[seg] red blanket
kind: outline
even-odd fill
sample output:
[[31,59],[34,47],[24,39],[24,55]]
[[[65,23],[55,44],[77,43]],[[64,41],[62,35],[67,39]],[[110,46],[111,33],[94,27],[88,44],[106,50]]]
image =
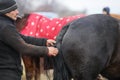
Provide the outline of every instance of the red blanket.
[[28,36],[39,37],[37,38],[43,37],[41,38],[55,39],[58,34],[63,26],[67,24],[69,22],[78,18],[84,17],[84,15],[78,15],[66,17],[60,18],[51,18],[51,19],[44,16],[36,13],[32,13],[28,18],[27,23],[25,26],[25,28],[20,32],[23,34]]

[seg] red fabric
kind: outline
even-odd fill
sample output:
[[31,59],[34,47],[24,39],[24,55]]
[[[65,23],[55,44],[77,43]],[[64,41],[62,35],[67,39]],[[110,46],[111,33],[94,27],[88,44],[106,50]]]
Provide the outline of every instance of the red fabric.
[[75,19],[80,18],[85,16],[83,15],[79,15],[66,17],[60,18],[51,18],[51,19],[39,14],[34,13],[30,14],[30,15],[28,19],[27,24],[26,23],[25,28],[20,32],[23,34],[28,36],[39,37],[37,38],[43,37],[41,38],[55,39],[58,34],[64,25],[65,25],[69,22]]

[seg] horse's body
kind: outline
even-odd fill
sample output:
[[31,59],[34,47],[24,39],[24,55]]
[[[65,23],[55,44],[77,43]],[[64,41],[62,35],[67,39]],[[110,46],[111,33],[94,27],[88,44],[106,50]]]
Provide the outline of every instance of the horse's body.
[[84,18],[79,19],[72,22],[65,26],[61,31],[56,40],[57,42],[56,46],[59,50],[60,51],[58,55],[54,59],[54,80],[69,80],[72,78],[75,80],[95,80],[97,77],[99,73],[100,73],[106,77],[110,80],[120,80],[120,51],[118,47],[119,47],[120,42],[118,38],[119,38],[119,32],[118,28],[119,26],[117,20],[109,16],[104,15],[100,14],[96,14],[98,15],[91,15]]
[[[70,22],[71,21],[72,21],[78,18],[85,16],[86,15],[81,15],[83,14],[79,15],[71,16],[60,18],[53,18],[51,19],[39,14],[35,13],[32,13],[27,15],[21,19],[18,19],[17,22],[17,28],[21,33],[22,34],[29,36],[37,37],[38,38],[42,37],[50,39],[55,39],[58,34],[63,26]],[[23,58],[24,66],[25,64],[26,79],[28,80],[32,80],[34,78],[36,80],[40,80],[40,67],[42,67],[43,67],[43,65],[41,66],[40,63],[40,59],[41,61],[42,59],[41,63],[43,60],[43,58],[41,59],[38,57],[26,56],[21,57]],[[46,67],[45,65],[45,69],[49,69],[53,68],[50,66],[53,64],[48,65],[51,67]]]

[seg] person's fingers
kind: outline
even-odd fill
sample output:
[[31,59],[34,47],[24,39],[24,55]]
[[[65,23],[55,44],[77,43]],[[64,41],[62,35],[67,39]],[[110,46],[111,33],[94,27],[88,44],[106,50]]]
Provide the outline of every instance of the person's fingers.
[[49,51],[48,55],[51,56],[56,56],[58,53],[58,49],[53,47],[48,47]]
[[56,56],[56,54],[53,54],[53,56]]
[[54,40],[48,40],[48,42],[52,43],[56,43],[56,41]]
[[47,39],[47,44],[45,45],[49,46],[53,46],[56,42],[57,41],[49,39],[48,41]]
[[54,53],[53,56],[56,56],[58,54]]
[[55,43],[50,43],[51,46],[55,45],[53,44]]

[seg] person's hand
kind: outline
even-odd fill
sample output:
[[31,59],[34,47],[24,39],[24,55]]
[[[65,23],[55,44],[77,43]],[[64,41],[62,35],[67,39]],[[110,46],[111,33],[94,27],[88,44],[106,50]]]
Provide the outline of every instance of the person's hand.
[[49,39],[48,38],[46,45],[48,46],[52,46],[57,42],[55,40]]
[[48,47],[48,55],[51,56],[56,56],[58,53],[58,49],[54,47]]

